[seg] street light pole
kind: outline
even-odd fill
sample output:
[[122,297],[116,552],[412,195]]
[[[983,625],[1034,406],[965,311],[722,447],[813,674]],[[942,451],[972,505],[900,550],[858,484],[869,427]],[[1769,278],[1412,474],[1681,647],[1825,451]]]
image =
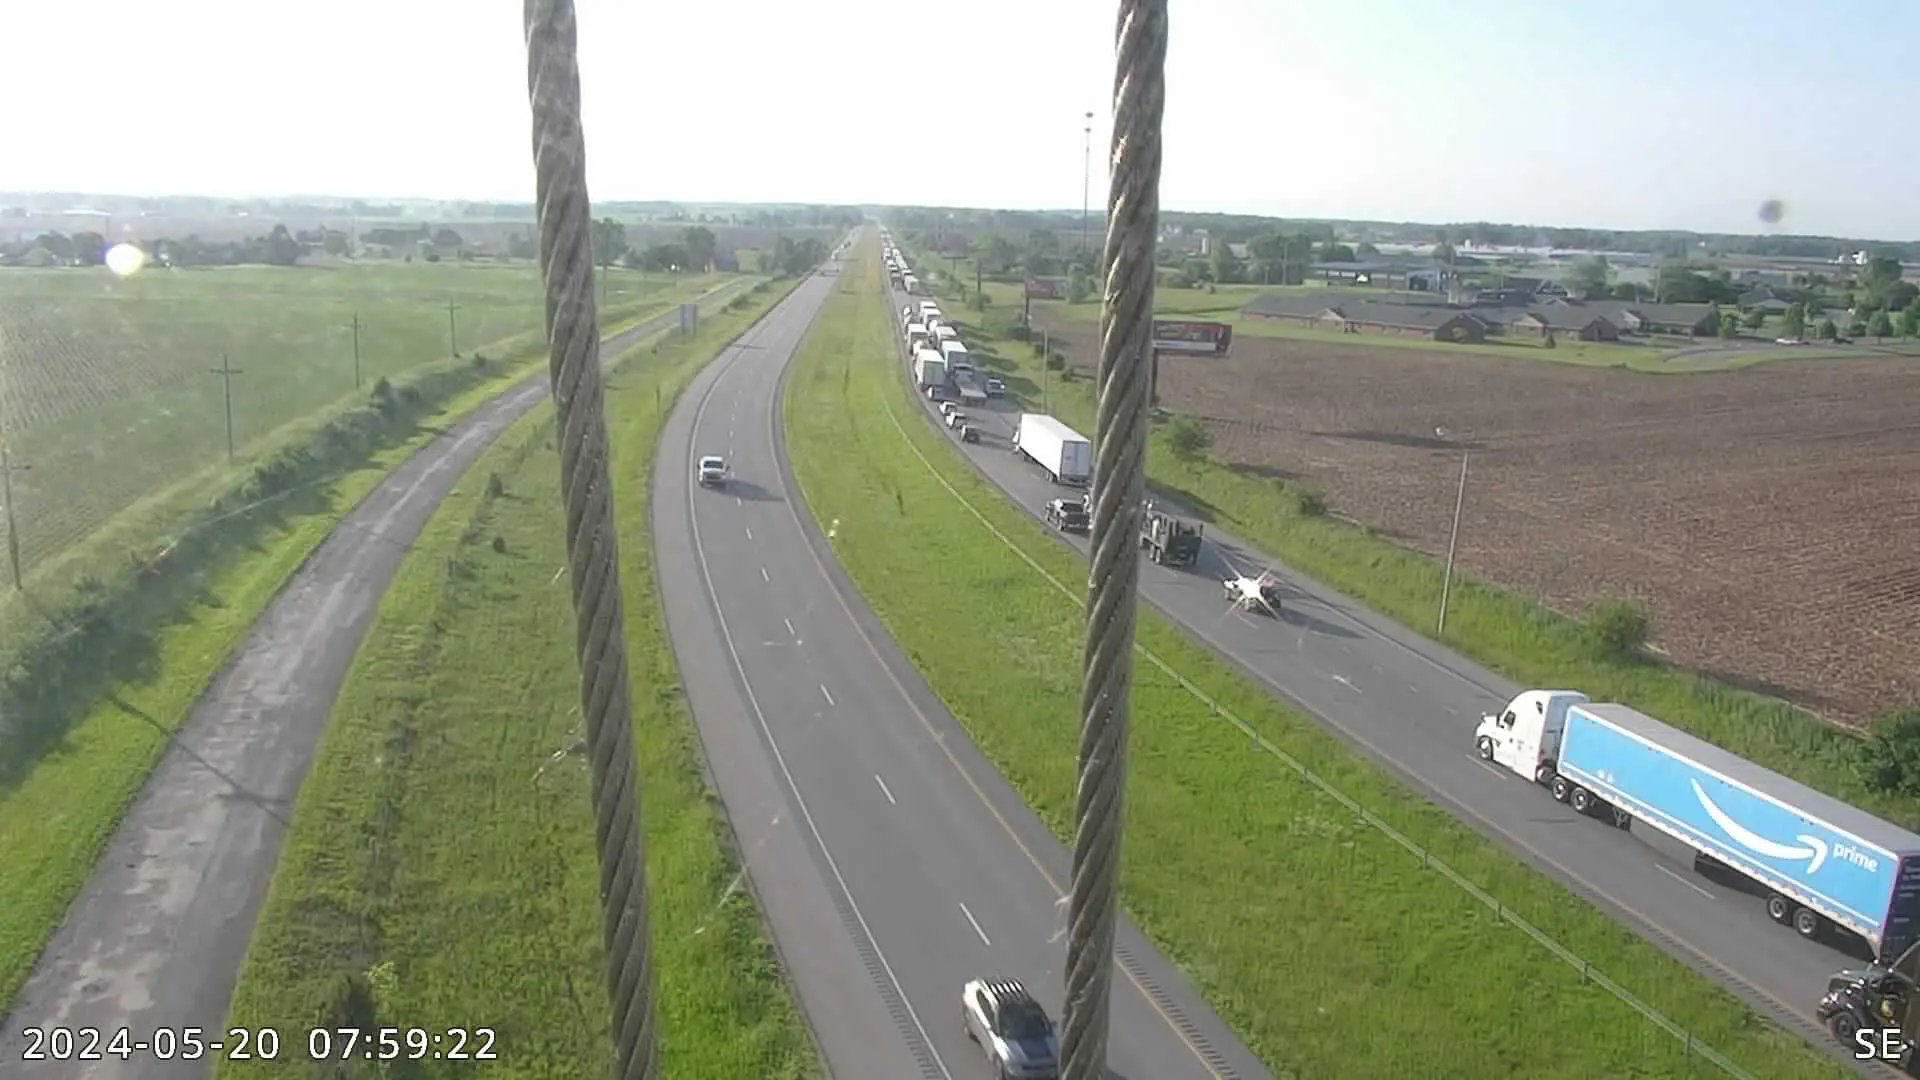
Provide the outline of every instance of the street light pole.
[[1083,205],[1080,235],[1080,250],[1082,261],[1086,258],[1088,251],[1088,228],[1090,205],[1090,168],[1091,130],[1094,113],[1088,110],[1085,115],[1083,155]]

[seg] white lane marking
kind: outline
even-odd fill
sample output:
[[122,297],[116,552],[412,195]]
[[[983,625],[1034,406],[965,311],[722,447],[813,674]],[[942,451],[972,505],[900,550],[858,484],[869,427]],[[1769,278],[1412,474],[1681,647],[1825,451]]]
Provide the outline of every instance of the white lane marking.
[[875,774],[874,778],[883,793],[888,800],[890,804],[897,805],[897,801],[884,781],[879,774]]
[[837,705],[832,696],[824,684],[820,684],[820,690],[827,703],[831,706]]
[[[799,788],[749,679],[717,596],[700,532],[697,512],[690,512],[690,520],[694,552],[718,627],[751,709],[795,804],[820,850],[840,891],[894,991],[913,1024],[922,1044],[945,1080],[952,1080],[953,1076],[909,998],[858,904]],[[693,416],[693,431],[698,431],[712,392],[710,384],[708,398],[703,399]],[[687,481],[690,504],[694,500],[696,479],[690,475]],[[729,367],[715,378],[715,385],[733,369]],[[769,411],[768,424],[771,430],[773,414]]]
[[1500,767],[1480,757],[1475,753],[1468,753],[1464,755],[1482,767],[1487,769],[1497,775],[1505,776],[1506,772]]
[[1346,686],[1357,694],[1363,693],[1350,679],[1343,675],[1335,673],[1328,676],[1329,678]]
[[790,636],[798,637],[793,625],[789,619],[783,618],[783,622]]
[[747,539],[752,540],[753,538],[752,529],[751,531],[750,527],[745,529],[745,532]]
[[735,496],[736,506],[743,506],[743,501],[739,496]]
[[975,917],[963,902],[959,902],[958,906],[977,935],[985,945],[991,946],[991,941],[986,934]]
[[1695,883],[1688,880],[1673,870],[1663,865],[1655,864],[1655,869],[1661,872],[1687,888],[1710,900],[1717,899],[1714,894]]
[[764,566],[760,568],[763,579],[763,581],[770,582],[770,575]]

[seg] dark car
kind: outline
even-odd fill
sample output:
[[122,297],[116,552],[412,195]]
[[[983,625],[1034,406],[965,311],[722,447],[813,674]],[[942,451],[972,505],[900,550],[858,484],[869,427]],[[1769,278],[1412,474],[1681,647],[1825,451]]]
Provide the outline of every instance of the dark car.
[[1063,532],[1084,533],[1090,530],[1090,514],[1084,501],[1079,499],[1055,499],[1048,502],[1045,507],[1044,518],[1046,524]]

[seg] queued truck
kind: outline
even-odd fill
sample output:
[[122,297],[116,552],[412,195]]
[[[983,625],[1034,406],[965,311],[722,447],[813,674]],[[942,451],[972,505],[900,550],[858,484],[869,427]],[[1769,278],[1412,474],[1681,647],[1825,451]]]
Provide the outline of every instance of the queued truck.
[[935,394],[946,385],[949,376],[947,366],[940,354],[929,348],[921,348],[915,353],[913,370],[917,387],[930,395]]
[[1056,419],[1046,414],[1022,413],[1019,418],[1011,442],[1012,451],[1033,461],[1046,471],[1055,483],[1073,486],[1087,486],[1091,480],[1093,460],[1090,442]]
[[1920,836],[1620,704],[1596,703],[1577,691],[1534,689],[1519,693],[1500,714],[1484,716],[1474,735],[1480,759],[1538,783],[1577,811],[1627,830],[1637,820],[1693,850],[1697,869],[1737,873],[1759,884],[1771,919],[1815,940],[1836,926],[1864,939],[1882,963],[1891,963],[1920,939]]

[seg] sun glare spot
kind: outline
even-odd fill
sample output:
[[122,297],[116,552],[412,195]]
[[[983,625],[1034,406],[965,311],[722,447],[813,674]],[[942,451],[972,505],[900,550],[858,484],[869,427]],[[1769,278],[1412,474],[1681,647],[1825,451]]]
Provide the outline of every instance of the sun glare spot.
[[115,245],[106,252],[104,260],[106,265],[111,272],[120,277],[127,277],[141,269],[147,261],[144,251],[134,244],[124,242]]

